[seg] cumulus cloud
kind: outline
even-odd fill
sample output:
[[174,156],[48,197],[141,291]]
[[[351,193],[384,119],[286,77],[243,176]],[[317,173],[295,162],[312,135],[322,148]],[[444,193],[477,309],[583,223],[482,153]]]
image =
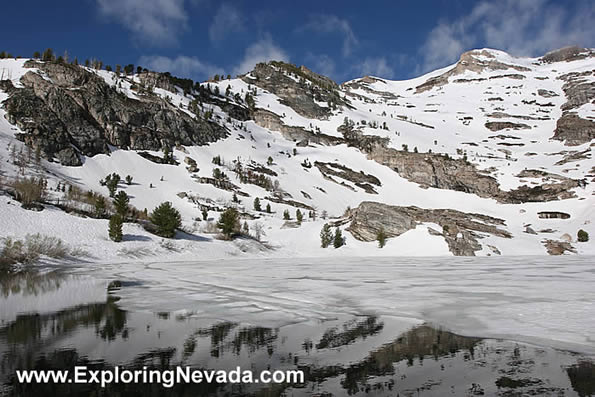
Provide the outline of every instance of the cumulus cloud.
[[277,46],[273,41],[271,36],[267,34],[264,38],[251,45],[245,50],[244,57],[238,66],[234,67],[234,74],[242,74],[251,71],[258,62],[266,62],[271,60],[284,61],[288,61],[289,57],[284,50]]
[[418,67],[418,72],[423,72],[455,62],[463,51],[477,47],[489,47],[504,50],[514,55],[523,56],[539,56],[550,50],[573,44],[588,46],[594,45],[595,31],[595,3],[588,1],[574,3],[575,7],[564,7],[546,0],[506,0],[499,2],[481,1],[469,13],[451,21],[442,21],[430,31],[421,50],[422,61]]
[[221,4],[213,18],[212,22],[209,28],[209,37],[211,41],[216,42],[223,40],[228,33],[235,32],[243,30],[244,19],[240,11],[232,5],[227,3]]
[[172,58],[161,56],[143,56],[139,59],[138,64],[151,70],[162,72],[170,72],[172,75],[180,77],[192,78],[196,80],[201,80],[216,74],[223,74],[223,70],[221,68],[202,62],[195,57],[179,56]]
[[360,75],[370,75],[383,78],[391,79],[394,75],[394,71],[392,67],[388,63],[385,57],[368,57],[361,63],[357,69]]
[[178,34],[187,28],[188,16],[184,6],[184,0],[96,0],[99,12],[104,17],[115,20],[125,28],[133,33],[135,39],[159,45],[171,44],[176,42]]
[[322,33],[339,33],[343,38],[342,52],[344,56],[349,56],[357,45],[359,41],[353,31],[349,22],[334,15],[313,15],[307,24],[298,29],[298,31],[312,31]]

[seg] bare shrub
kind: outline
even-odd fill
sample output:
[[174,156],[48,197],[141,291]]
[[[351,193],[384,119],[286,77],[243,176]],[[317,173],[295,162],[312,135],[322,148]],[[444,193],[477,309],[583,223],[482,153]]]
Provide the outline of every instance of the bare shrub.
[[219,232],[219,230],[216,223],[212,221],[207,221],[206,224],[203,225],[202,229],[202,233],[209,234],[218,234]]
[[47,182],[42,179],[36,179],[32,177],[28,178],[18,179],[13,182],[12,186],[16,195],[16,199],[26,206],[30,205],[36,202],[41,202],[47,195],[47,189],[46,191]]
[[76,249],[72,250],[60,239],[55,237],[38,234],[29,234],[25,236],[24,240],[19,240],[8,237],[3,239],[0,248],[0,264],[4,265],[17,264],[15,263],[29,264],[38,260],[41,256],[45,256],[57,259],[61,259],[71,256],[80,256],[85,255],[84,251]]

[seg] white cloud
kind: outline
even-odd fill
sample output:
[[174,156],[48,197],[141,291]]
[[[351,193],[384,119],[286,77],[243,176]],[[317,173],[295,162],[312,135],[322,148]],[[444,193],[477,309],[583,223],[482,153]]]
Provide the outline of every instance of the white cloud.
[[232,5],[223,2],[217,11],[209,28],[209,39],[214,42],[221,41],[229,33],[236,31],[242,31],[244,28],[244,21],[240,12]]
[[314,15],[306,25],[298,29],[298,31],[313,31],[323,33],[340,33],[343,37],[343,43],[342,50],[343,56],[349,56],[352,52],[354,47],[358,45],[358,40],[353,31],[349,22],[334,15]]
[[306,66],[310,68],[315,72],[323,75],[329,77],[334,78],[336,73],[336,66],[334,60],[329,56],[325,54],[317,55],[310,53],[306,55],[305,59],[307,63]]
[[367,57],[357,68],[358,72],[362,75],[369,75],[384,78],[391,79],[394,74],[393,68],[389,65],[385,57],[377,57],[379,58]]
[[234,67],[234,74],[242,74],[251,71],[257,63],[273,60],[282,61],[288,61],[289,58],[285,51],[276,45],[273,41],[271,35],[264,35],[266,36],[262,39],[249,46],[245,51],[244,57],[238,66]]
[[202,62],[195,57],[181,56],[173,58],[162,56],[142,56],[137,63],[150,70],[162,72],[170,72],[173,76],[197,79],[205,79],[216,74],[223,74],[223,70],[221,68],[208,64]]
[[591,1],[574,3],[575,7],[563,7],[545,0],[506,0],[497,2],[482,1],[473,8],[470,13],[452,21],[442,21],[430,32],[421,50],[422,62],[418,67],[418,72],[423,72],[455,62],[463,51],[476,47],[487,47],[500,49],[519,56],[539,56],[548,51],[569,45],[591,46],[595,44],[595,3]]
[[97,0],[97,4],[101,15],[107,18],[114,19],[128,30],[132,32],[135,39],[161,45],[175,43],[177,39],[177,35],[187,28],[188,15],[184,7],[184,0]]

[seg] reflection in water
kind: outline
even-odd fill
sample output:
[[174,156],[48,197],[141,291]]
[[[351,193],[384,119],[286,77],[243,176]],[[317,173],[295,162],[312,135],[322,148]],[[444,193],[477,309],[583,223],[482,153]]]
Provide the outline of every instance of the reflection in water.
[[585,361],[581,360],[578,363],[567,368],[568,375],[570,379],[573,389],[577,391],[580,397],[595,396],[595,364],[590,361]]
[[[274,396],[285,395],[375,395],[379,396],[406,395],[562,395],[589,396],[595,393],[595,366],[589,359],[563,352],[507,342],[460,336],[428,325],[418,325],[394,336],[390,331],[403,321],[397,318],[372,316],[345,318],[308,325],[296,324],[274,329],[228,322],[211,322],[161,313],[126,312],[119,308],[113,295],[101,303],[78,305],[52,313],[22,314],[0,327],[0,383],[8,386],[7,395],[22,396],[71,395],[171,396],[240,395]],[[222,385],[214,384],[178,385],[168,390],[157,384],[111,384],[104,391],[94,384],[81,385],[67,384],[25,385],[17,384],[14,373],[16,369],[71,369],[78,364],[95,369],[111,369],[115,364],[129,368],[168,369],[177,365],[189,365],[196,369],[233,369],[237,366],[257,372],[266,369],[303,369],[306,375],[306,383],[299,385]],[[49,282],[52,289],[60,288],[60,276],[52,280],[41,278],[41,285],[6,280],[2,282],[4,296],[34,292],[42,294]]]

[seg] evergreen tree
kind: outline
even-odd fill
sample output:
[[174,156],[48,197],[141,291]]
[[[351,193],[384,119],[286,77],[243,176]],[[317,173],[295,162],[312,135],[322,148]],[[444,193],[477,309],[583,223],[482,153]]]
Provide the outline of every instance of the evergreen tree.
[[95,198],[94,203],[94,214],[96,218],[101,218],[105,215],[106,209],[106,202],[103,196],[100,195]]
[[322,229],[320,233],[321,243],[321,247],[323,248],[327,248],[331,243],[333,238],[330,225],[329,224],[325,224]]
[[114,197],[118,186],[119,180],[112,177],[111,177],[105,181],[109,192],[110,197]]
[[271,213],[272,212],[271,208],[270,203],[267,203],[266,210],[267,213]]
[[284,221],[285,220],[289,220],[291,219],[290,214],[288,210],[285,210],[283,214]]
[[55,58],[53,51],[51,48],[47,48],[43,53],[42,60],[45,61],[53,61]]
[[577,238],[578,242],[588,242],[589,240],[589,234],[585,230],[581,229],[577,232]]
[[129,197],[124,191],[119,191],[117,195],[115,195],[113,202],[115,209],[116,209],[116,213],[122,217],[122,219],[125,219],[128,213]]
[[108,234],[110,239],[115,242],[119,242],[122,241],[122,226],[123,222],[121,216],[117,214],[115,214],[111,218],[110,217]]
[[204,207],[201,212],[202,214],[203,219],[205,222],[208,218],[208,212]]
[[376,236],[376,240],[377,238],[379,248],[383,248],[386,244],[387,235],[386,234],[383,227],[378,232]]
[[127,175],[125,179],[127,185],[131,185],[133,180],[133,177],[131,175]]
[[260,199],[257,196],[254,200],[253,206],[255,211],[261,211]]
[[171,151],[169,147],[165,146],[163,149],[164,156],[163,157],[163,163],[166,164],[173,164],[173,155],[172,157]]
[[333,240],[333,246],[336,248],[338,248],[344,245],[345,243],[345,241],[342,235],[342,234],[341,230],[337,227],[335,231],[335,232]]
[[238,232],[239,228],[239,212],[234,208],[228,208],[221,214],[218,222],[217,227],[221,230],[223,234],[227,239],[231,239]]
[[296,212],[296,217],[298,224],[301,224],[303,219],[303,215],[301,211],[299,210],[301,209],[297,209]]
[[267,165],[270,166],[273,164],[273,160],[271,156],[269,156],[267,160]]
[[245,236],[249,236],[249,226],[247,222],[248,221],[245,221],[242,228],[242,231]]
[[163,237],[170,238],[174,237],[175,233],[175,230],[181,226],[181,216],[177,209],[174,208],[170,202],[163,202],[153,210],[150,216],[150,221],[157,227],[156,234]]

